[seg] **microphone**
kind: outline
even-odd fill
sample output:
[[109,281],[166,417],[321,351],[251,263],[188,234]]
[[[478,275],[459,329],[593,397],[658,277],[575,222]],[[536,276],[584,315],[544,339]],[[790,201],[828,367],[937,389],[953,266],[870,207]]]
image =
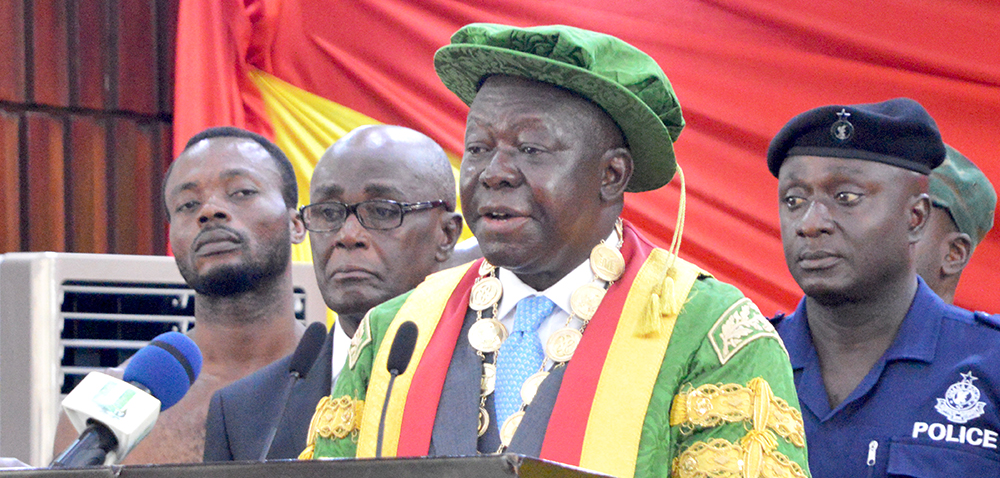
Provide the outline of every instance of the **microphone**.
[[325,326],[318,322],[314,322],[306,330],[291,357],[288,369],[289,375],[289,382],[284,392],[280,410],[266,438],[258,461],[264,461],[270,449],[276,434],[278,426],[286,408],[291,391],[297,380],[305,378],[320,352],[325,340],[327,333]]
[[123,381],[100,372],[91,372],[63,400],[62,405],[74,427],[82,433],[78,439],[50,464],[50,468],[73,468],[105,465],[119,462],[150,432],[161,410],[165,410],[179,401],[194,382],[201,370],[202,358],[200,351],[191,339],[177,331],[159,335],[132,356],[124,372]]
[[418,334],[418,330],[416,324],[410,320],[400,325],[393,340],[387,362],[387,371],[391,374],[380,419],[377,437],[376,458],[381,457],[385,421],[387,409],[395,378],[406,371],[413,353]]

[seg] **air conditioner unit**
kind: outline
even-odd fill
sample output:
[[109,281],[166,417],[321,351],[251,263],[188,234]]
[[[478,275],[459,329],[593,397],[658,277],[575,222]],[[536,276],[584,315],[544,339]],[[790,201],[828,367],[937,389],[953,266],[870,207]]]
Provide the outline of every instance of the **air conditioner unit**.
[[[116,366],[158,334],[171,330],[186,331],[194,325],[194,290],[187,288],[172,257],[39,252],[0,254],[0,456],[15,457],[34,466],[46,466],[53,456],[52,446],[62,398],[89,372]],[[312,264],[296,262],[293,266],[296,317],[307,322],[326,321],[327,309],[317,287]]]

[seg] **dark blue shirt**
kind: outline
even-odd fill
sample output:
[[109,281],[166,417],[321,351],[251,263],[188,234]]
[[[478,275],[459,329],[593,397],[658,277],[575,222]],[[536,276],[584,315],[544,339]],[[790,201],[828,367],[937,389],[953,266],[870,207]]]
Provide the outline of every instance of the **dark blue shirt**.
[[834,409],[830,408],[816,352],[807,323],[807,313],[804,298],[793,314],[777,320],[775,325],[789,353],[804,420],[811,472],[814,478],[882,477],[888,476],[941,477],[1000,477],[1000,415],[997,408],[1000,403],[1000,322],[984,314],[971,312],[945,303],[919,278],[917,293],[893,343],[850,395]]

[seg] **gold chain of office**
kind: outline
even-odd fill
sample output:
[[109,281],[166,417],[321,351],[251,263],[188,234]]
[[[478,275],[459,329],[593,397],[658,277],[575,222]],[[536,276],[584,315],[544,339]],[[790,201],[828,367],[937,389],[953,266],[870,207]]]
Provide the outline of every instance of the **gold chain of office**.
[[[582,338],[583,332],[604,298],[607,290],[624,272],[625,262],[620,250],[623,243],[623,232],[622,219],[616,220],[615,229],[619,239],[616,247],[609,246],[604,240],[593,248],[590,255],[590,267],[596,279],[577,288],[570,297],[571,313],[563,327],[552,334],[547,341],[544,348],[547,359],[552,361],[554,367],[563,365],[571,359]],[[494,393],[499,350],[508,333],[505,326],[496,318],[499,302],[503,293],[502,284],[496,276],[496,268],[484,259],[479,269],[477,278],[470,292],[469,307],[476,311],[477,317],[468,334],[468,340],[482,361],[482,369],[478,435],[483,436],[490,423],[490,415],[485,406],[488,395]],[[522,403],[518,411],[511,415],[502,425],[499,430],[501,445],[497,452],[503,452],[509,445],[525,413],[525,409],[532,401],[540,385],[549,374],[544,359],[538,372],[527,378],[520,389]],[[574,318],[580,319],[583,323],[579,330],[570,326]],[[487,317],[483,314],[488,310],[492,312]],[[492,355],[488,362],[487,354]]]

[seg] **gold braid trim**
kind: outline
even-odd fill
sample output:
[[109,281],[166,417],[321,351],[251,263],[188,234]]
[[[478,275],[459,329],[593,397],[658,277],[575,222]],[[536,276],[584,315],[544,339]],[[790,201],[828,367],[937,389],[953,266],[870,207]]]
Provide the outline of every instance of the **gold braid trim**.
[[365,402],[361,400],[353,400],[350,396],[346,395],[336,400],[329,396],[324,397],[318,402],[307,433],[307,445],[297,459],[304,460],[312,459],[317,435],[329,439],[342,439],[360,428]]
[[314,450],[316,435],[316,430],[319,418],[319,412],[326,404],[331,397],[327,396],[320,400],[315,408],[314,414],[311,419],[307,434],[307,447],[302,451],[298,457],[299,460],[309,460],[313,459]]
[[[707,442],[696,442],[673,461],[671,477],[687,478],[808,478],[801,466],[774,449],[770,449],[763,453],[758,461],[755,474],[751,474],[750,456],[753,452],[741,444],[735,444],[723,439],[714,439]],[[759,433],[752,431],[740,441],[745,442],[769,441],[766,437],[771,432]],[[770,439],[772,443],[774,439],[772,435]]]
[[739,384],[706,384],[692,390],[676,395],[671,406],[670,425],[688,429],[713,427],[728,423],[752,421],[755,429],[770,429],[799,448],[805,447],[804,429],[801,412],[788,404],[784,399],[774,396],[767,382],[758,377],[751,380],[746,387]]

